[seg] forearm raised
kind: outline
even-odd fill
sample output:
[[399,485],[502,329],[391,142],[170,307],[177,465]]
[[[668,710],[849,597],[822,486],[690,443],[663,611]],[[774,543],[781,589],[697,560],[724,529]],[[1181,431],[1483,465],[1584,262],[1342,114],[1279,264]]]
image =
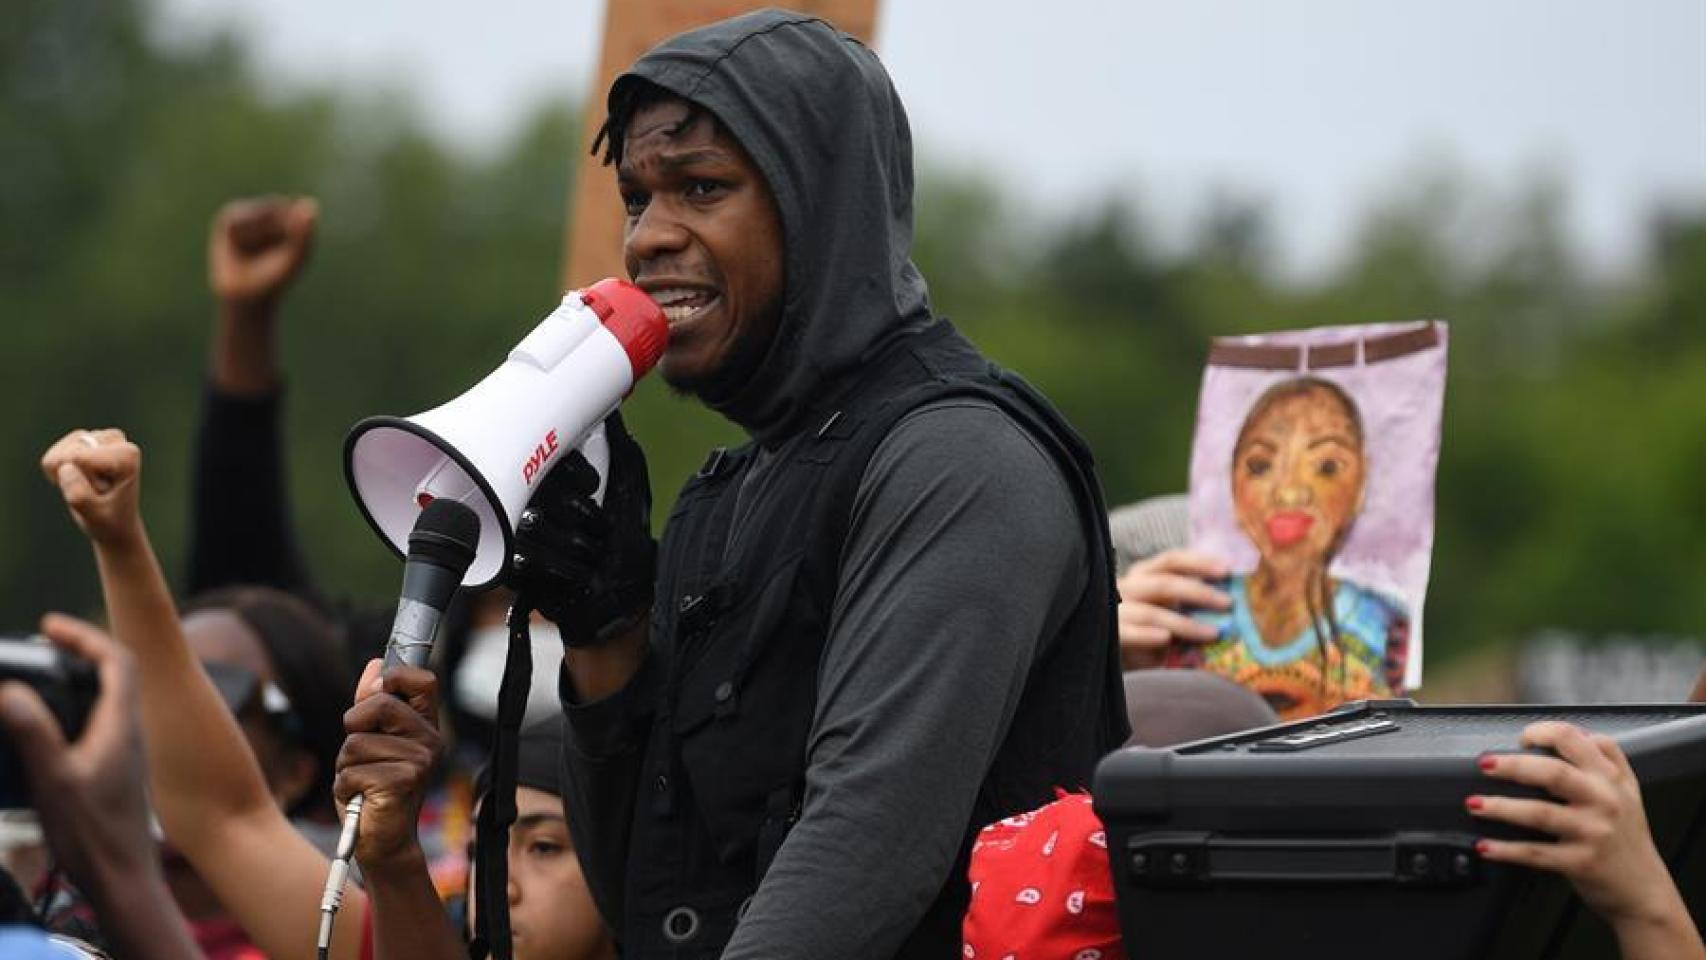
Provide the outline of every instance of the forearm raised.
[[211,382],[202,393],[200,422],[191,459],[192,477],[185,586],[186,596],[235,584],[271,586],[311,598],[315,596],[292,525],[282,439],[281,394],[278,390],[252,396],[240,396]]
[[210,366],[214,385],[223,392],[252,396],[276,389],[278,379],[274,333],[278,305],[308,257],[317,224],[318,204],[313,198],[272,196],[235,200],[223,206],[211,224],[208,246],[208,284],[220,307]]
[[[186,643],[169,590],[148,539],[139,508],[141,451],[117,429],[71,431],[49,448],[42,458],[43,475],[58,487],[72,515],[93,546],[113,636],[134,654],[136,686],[132,694],[141,718],[141,745],[125,752],[137,766],[133,780],[147,778],[153,789],[154,808],[168,835],[244,929],[275,960],[308,960],[313,956],[314,920],[328,861],[292,828],[272,799],[244,736]],[[354,959],[360,927],[339,937],[337,957]],[[75,632],[49,617],[43,627]]]
[[[298,832],[274,809],[270,815],[263,810],[224,819],[203,835],[208,843],[190,858],[193,867],[259,949],[272,960],[313,960],[316,954],[320,899],[331,861]],[[333,928],[331,960],[355,960],[359,957],[363,914],[367,911],[367,895],[351,882]]]
[[213,386],[224,393],[245,397],[261,396],[275,391],[279,384],[276,350],[276,303],[270,299],[254,303],[221,301],[213,343],[210,371]]
[[135,654],[138,666],[143,729],[155,802],[165,831],[193,862],[211,852],[218,826],[226,820],[268,811],[283,824],[283,815],[275,808],[258,766],[238,726],[187,645],[166,582],[140,523],[131,537],[96,545],[96,558],[113,635]]

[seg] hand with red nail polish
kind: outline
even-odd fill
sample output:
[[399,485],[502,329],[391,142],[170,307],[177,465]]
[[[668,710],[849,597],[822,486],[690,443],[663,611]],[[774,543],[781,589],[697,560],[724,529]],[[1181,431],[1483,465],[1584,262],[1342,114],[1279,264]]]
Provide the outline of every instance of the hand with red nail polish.
[[1521,736],[1522,747],[1550,749],[1556,756],[1512,754],[1482,756],[1477,763],[1489,777],[1543,789],[1556,800],[1473,795],[1464,802],[1471,815],[1551,834],[1553,841],[1524,842],[1486,839],[1476,845],[1484,859],[1552,871],[1567,877],[1587,904],[1614,926],[1625,960],[1668,958],[1706,958],[1706,950],[1651,836],[1641,799],[1639,783],[1623,752],[1611,738],[1561,722],[1547,721],[1529,725]]

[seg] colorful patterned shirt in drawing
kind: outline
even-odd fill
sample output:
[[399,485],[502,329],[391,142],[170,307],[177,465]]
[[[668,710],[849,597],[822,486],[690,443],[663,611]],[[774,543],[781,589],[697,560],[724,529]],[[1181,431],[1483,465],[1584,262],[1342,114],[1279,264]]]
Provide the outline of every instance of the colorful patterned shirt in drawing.
[[1169,652],[1166,666],[1209,669],[1260,694],[1284,721],[1316,715],[1348,701],[1395,696],[1401,691],[1409,631],[1408,615],[1397,600],[1347,581],[1336,581],[1333,597],[1333,617],[1338,643],[1328,645],[1324,659],[1313,627],[1307,627],[1287,642],[1273,647],[1264,643],[1252,617],[1243,576],[1233,576],[1225,588],[1234,601],[1230,611],[1195,611],[1192,616],[1219,629],[1221,639],[1205,644],[1176,644]]

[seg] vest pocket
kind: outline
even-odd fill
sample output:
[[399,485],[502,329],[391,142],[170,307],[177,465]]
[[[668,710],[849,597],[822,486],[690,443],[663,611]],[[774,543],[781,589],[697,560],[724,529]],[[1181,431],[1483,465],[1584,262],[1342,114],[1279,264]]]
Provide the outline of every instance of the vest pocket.
[[773,794],[803,777],[805,742],[815,702],[816,667],[821,646],[796,633],[792,608],[798,601],[795,583],[803,551],[797,549],[778,561],[768,577],[756,591],[735,598],[701,642],[700,652],[681,678],[671,727],[694,802],[721,862],[731,863],[752,855]]

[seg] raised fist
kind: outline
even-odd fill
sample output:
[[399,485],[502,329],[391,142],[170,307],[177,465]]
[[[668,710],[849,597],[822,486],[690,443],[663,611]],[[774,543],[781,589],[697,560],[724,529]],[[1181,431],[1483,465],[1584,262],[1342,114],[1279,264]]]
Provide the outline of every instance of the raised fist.
[[223,206],[213,220],[208,248],[210,288],[220,300],[233,307],[251,307],[275,301],[304,265],[311,247],[318,213],[318,202],[311,198],[266,197],[232,201]]
[[90,539],[98,544],[111,544],[137,536],[141,530],[139,499],[141,450],[118,429],[73,430],[51,446],[42,457],[41,467],[48,481],[59,489],[75,521]]

